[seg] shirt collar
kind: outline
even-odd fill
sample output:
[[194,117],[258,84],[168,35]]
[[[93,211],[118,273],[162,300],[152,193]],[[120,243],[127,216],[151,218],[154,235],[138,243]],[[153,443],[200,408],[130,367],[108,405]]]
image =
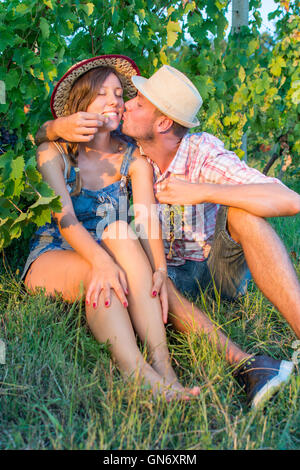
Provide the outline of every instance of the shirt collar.
[[[169,173],[176,174],[185,174],[187,165],[188,154],[187,150],[188,142],[188,135],[184,136],[174,157],[169,166],[162,175],[157,164],[152,160],[148,156],[147,158],[154,168],[155,169],[156,179],[160,181],[161,180],[168,176]],[[141,146],[139,146],[142,155],[146,156]]]
[[185,174],[187,165],[188,153],[186,150],[188,141],[187,138],[189,136],[184,136],[181,141],[180,145],[177,151],[166,172],[169,172],[173,174]]

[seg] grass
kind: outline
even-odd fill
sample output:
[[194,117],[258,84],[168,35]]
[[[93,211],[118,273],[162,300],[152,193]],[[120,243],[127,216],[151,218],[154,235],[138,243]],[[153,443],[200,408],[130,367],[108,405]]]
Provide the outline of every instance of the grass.
[[[232,369],[203,336],[183,336],[168,327],[168,340],[176,371],[184,384],[199,384],[201,388],[200,398],[191,402],[166,404],[162,399],[152,401],[149,391],[140,389],[135,381],[124,383],[110,357],[107,346],[96,342],[86,326],[83,309],[80,304],[67,304],[58,299],[48,299],[41,293],[35,296],[29,296],[15,274],[16,267],[21,267],[24,261],[15,245],[10,251],[9,263],[13,270],[2,262],[0,282],[1,287],[0,310],[1,338],[6,343],[6,364],[0,364],[0,449],[152,449],[198,450],[206,449],[300,449],[300,376],[295,374],[287,386],[261,412],[249,411],[246,405],[245,396],[231,376]],[[284,320],[251,282],[247,295],[235,304],[215,301],[206,296],[199,296],[198,305],[220,324],[231,338],[250,353],[267,353],[273,357],[290,359],[293,353],[292,344],[296,337]],[[284,242],[300,275],[300,216],[292,218],[270,220]]]

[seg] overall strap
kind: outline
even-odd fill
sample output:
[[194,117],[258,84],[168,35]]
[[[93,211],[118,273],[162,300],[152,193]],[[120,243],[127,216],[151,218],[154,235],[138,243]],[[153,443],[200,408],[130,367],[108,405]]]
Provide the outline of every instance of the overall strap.
[[60,153],[63,158],[64,162],[64,176],[65,180],[67,180],[68,172],[68,161],[65,154],[63,149],[61,145],[58,142],[54,141],[53,142],[53,143],[56,147]]
[[135,148],[135,145],[129,143],[125,152],[124,155],[121,167],[120,172],[122,176],[121,177],[120,189],[128,198],[127,184],[128,186],[128,172],[130,164],[133,159],[132,154]]
[[127,148],[124,154],[123,160],[122,162],[120,171],[121,175],[127,177],[130,164],[133,159],[132,154],[135,148],[136,147],[132,144],[128,144]]

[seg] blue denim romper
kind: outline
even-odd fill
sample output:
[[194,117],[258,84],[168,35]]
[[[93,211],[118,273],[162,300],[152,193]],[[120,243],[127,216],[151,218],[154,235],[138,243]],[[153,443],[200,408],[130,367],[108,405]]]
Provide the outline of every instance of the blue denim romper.
[[[88,231],[95,240],[100,244],[102,235],[104,230],[108,225],[117,220],[123,220],[128,222],[128,203],[131,193],[131,186],[128,180],[128,172],[130,164],[132,160],[132,154],[135,146],[128,142],[121,166],[120,172],[122,176],[120,180],[113,183],[99,190],[90,190],[82,188],[78,196],[71,196],[75,213],[78,220]],[[51,223],[47,223],[36,231],[30,242],[30,253],[27,259],[21,278],[24,279],[31,264],[43,253],[53,250],[74,250],[61,235],[56,223],[52,218]],[[68,161],[61,146],[55,143],[61,154],[64,160],[65,164],[64,176],[68,191],[72,192],[72,186],[76,178],[75,168],[71,165],[69,177],[68,174]]]

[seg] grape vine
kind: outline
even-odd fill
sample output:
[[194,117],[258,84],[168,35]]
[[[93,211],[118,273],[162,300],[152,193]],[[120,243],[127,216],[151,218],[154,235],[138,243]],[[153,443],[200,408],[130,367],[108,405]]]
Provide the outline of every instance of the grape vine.
[[273,38],[259,35],[261,0],[250,0],[250,24],[238,36],[227,34],[228,23],[225,16],[230,5],[230,0],[179,0],[171,2],[166,0],[79,0],[74,2],[55,0],[2,0],[0,6],[0,80],[5,83],[6,103],[0,102],[0,249],[9,245],[13,239],[25,234],[32,227],[41,225],[50,220],[51,210],[59,210],[59,199],[42,179],[36,168],[33,137],[41,124],[51,118],[49,106],[50,95],[57,80],[75,62],[94,55],[116,53],[128,55],[136,61],[143,75],[148,76],[163,64],[173,65],[188,75],[199,89],[204,101],[200,114],[201,125],[197,130],[205,130],[221,138],[229,148],[242,157],[241,143],[242,135],[247,132],[249,145],[248,154],[266,165],[272,156],[277,155],[281,170],[299,171],[300,139],[299,108],[300,99],[299,42],[300,36],[299,1],[276,0],[277,9],[271,14],[276,21],[276,32]]

